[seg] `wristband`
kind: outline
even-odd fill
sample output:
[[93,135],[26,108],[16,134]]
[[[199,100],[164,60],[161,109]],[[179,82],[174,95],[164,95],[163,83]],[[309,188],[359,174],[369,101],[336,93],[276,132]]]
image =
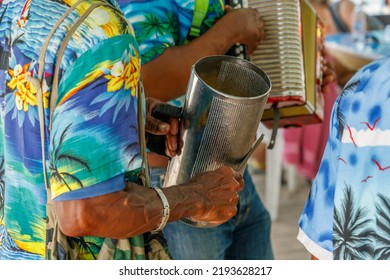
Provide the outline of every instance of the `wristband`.
[[159,225],[154,231],[160,231],[164,228],[167,223],[169,219],[170,213],[170,206],[168,201],[165,195],[160,188],[152,188],[156,191],[160,198],[163,205],[163,216]]

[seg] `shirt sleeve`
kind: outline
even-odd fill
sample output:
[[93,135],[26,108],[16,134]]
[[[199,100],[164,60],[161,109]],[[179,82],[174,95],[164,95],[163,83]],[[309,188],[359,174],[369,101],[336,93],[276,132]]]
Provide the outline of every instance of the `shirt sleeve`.
[[[124,1],[118,1],[122,11],[133,26],[140,49],[143,64],[147,63],[161,55],[167,48],[175,46],[184,45],[187,41],[188,34],[192,23],[195,5],[195,1],[183,1],[179,0],[165,1],[158,0],[146,1]],[[209,5],[207,14],[201,25],[201,34],[205,32],[220,18],[224,15],[224,6],[223,1],[215,0],[209,0]]]
[[132,35],[120,35],[103,41],[91,49],[82,54],[66,71],[60,81],[57,104],[53,117],[52,129],[50,135],[49,159],[50,181],[53,200],[63,200],[87,198],[116,191],[124,188],[125,176],[127,172],[136,172],[142,168],[142,160],[138,143],[137,104],[136,91],[140,76],[140,69],[137,45]]
[[338,153],[340,142],[338,133],[337,106],[339,99],[337,99],[333,108],[331,117],[329,135],[326,147],[322,159],[319,170],[313,182],[309,196],[299,220],[299,230],[298,239],[306,248],[311,254],[321,259],[332,259],[333,243],[333,223],[334,195],[337,175]]
[[142,65],[154,59],[159,56],[169,47],[177,45],[179,41],[179,21],[177,8],[174,3],[174,1],[167,1],[153,0],[148,2],[141,1],[138,3],[135,1],[119,1],[120,7],[125,16],[133,26],[137,41],[140,47],[140,51],[142,59]]

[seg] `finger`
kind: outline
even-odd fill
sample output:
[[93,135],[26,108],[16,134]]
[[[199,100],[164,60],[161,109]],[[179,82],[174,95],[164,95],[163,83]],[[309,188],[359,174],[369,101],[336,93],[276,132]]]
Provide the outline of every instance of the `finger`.
[[146,131],[156,135],[165,135],[170,131],[170,127],[168,123],[163,122],[151,116],[147,116],[146,119],[145,129]]
[[335,77],[332,75],[328,75],[330,76],[326,76],[324,79],[323,84],[326,85],[327,85],[335,81]]
[[225,205],[223,208],[216,211],[216,216],[219,217],[219,223],[224,222],[225,222],[235,215],[237,212],[237,205],[235,204],[227,204],[229,205]]
[[228,208],[227,206],[225,210],[227,214],[228,216],[229,214],[229,216],[228,220],[229,219],[235,215],[236,215],[237,211],[237,204],[233,205],[229,205]]
[[165,147],[166,147],[165,151],[166,155],[172,158],[172,157],[176,156],[177,152],[176,154],[176,149],[174,150],[170,149],[169,146],[167,138],[165,141]]
[[237,204],[239,200],[239,196],[238,192],[234,192],[234,193],[230,201],[231,203],[236,204]]
[[230,167],[228,166],[222,166],[217,169],[217,170],[221,172],[219,173],[224,173],[224,176],[229,175],[230,175],[230,176],[234,174],[235,171]]
[[210,224],[213,224],[218,225],[226,222],[227,221],[237,213],[237,209],[236,205],[231,204],[227,205],[219,205],[213,208],[206,216],[194,218],[196,219],[194,220],[205,221]]
[[[227,184],[227,187],[229,188],[232,186],[229,186],[229,181],[231,181],[230,184],[233,183],[232,179],[234,179],[234,172],[235,172],[232,167],[227,166],[223,166],[221,167],[220,167],[216,170],[215,171],[217,177],[219,177],[218,181],[219,180],[221,180],[221,183]],[[238,185],[238,181],[236,180],[233,181],[236,182]]]
[[227,166],[222,166],[224,167],[220,167],[217,172],[226,180],[232,180],[233,178],[233,182],[235,182],[234,186],[236,190],[240,190],[242,189],[244,185],[244,181],[242,175],[238,172],[232,169],[231,167]]
[[167,134],[166,137],[166,146],[167,146],[169,150],[176,151],[177,149],[177,136],[175,135]]
[[240,172],[233,170],[233,175],[234,179],[238,182],[243,181],[243,177]]
[[220,177],[219,180],[216,176],[214,183],[218,184],[218,188],[213,190],[210,190],[210,193],[214,193],[218,196],[220,196],[221,192],[225,192],[229,198],[229,202],[232,194],[233,193],[240,193],[242,190],[244,186],[244,180],[242,179],[235,179],[234,177],[224,176],[225,177]]
[[179,130],[179,120],[174,118],[170,118],[172,119],[169,119],[170,131],[171,134],[173,135],[177,135]]
[[236,180],[237,184],[235,187],[236,187],[236,191],[239,193],[241,192],[245,185],[245,183],[243,179],[239,179],[241,180]]
[[165,152],[168,157],[172,158],[176,156],[178,154],[174,151],[172,151],[167,148],[166,148]]

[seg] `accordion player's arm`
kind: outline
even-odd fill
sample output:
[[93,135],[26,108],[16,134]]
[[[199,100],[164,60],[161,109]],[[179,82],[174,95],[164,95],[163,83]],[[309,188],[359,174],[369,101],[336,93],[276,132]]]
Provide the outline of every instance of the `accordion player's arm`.
[[180,96],[185,92],[191,70],[191,66],[202,57],[210,55],[221,55],[226,53],[230,47],[239,42],[248,45],[248,49],[254,50],[258,43],[264,36],[264,23],[259,13],[255,9],[248,8],[244,9],[240,9],[229,12],[214,24],[214,26],[201,36],[193,40],[186,45],[169,47],[158,57],[142,66],[141,70],[142,78],[145,90],[146,97],[153,97],[167,102]]

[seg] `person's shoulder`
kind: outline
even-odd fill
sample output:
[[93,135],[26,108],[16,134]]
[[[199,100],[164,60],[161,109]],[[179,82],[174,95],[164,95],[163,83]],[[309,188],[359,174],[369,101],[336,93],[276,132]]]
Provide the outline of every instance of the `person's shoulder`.
[[383,90],[389,88],[390,84],[389,85],[390,61],[390,56],[389,56],[374,61],[370,63],[363,67],[358,71],[352,77],[346,84],[341,94],[344,97],[339,100],[339,102],[348,102],[349,99],[354,99],[354,95],[359,93],[363,93],[369,99],[374,98],[374,96],[384,96],[389,97],[387,95],[383,95]]
[[85,36],[94,37],[94,36],[103,37],[100,39],[115,37],[115,36],[129,34],[134,35],[133,27],[129,24],[120,8],[118,1],[112,0],[93,0],[89,1],[83,2],[83,6],[78,9],[80,20],[84,21],[87,24],[88,28],[91,32],[83,32]]
[[[102,59],[101,55],[96,56],[96,53],[104,53],[112,57],[119,52],[123,52],[127,50],[129,45],[137,49],[139,49],[135,39],[134,30],[118,7],[117,1],[113,0],[92,0],[82,2],[75,10],[71,16],[69,15],[65,22],[68,25],[67,32],[64,36],[71,37],[67,46],[67,54],[73,54],[68,56],[69,61],[68,66],[80,59],[85,60],[87,56],[89,60],[97,61]],[[71,7],[77,2],[73,0],[66,4]],[[97,57],[90,57],[91,55]]]

